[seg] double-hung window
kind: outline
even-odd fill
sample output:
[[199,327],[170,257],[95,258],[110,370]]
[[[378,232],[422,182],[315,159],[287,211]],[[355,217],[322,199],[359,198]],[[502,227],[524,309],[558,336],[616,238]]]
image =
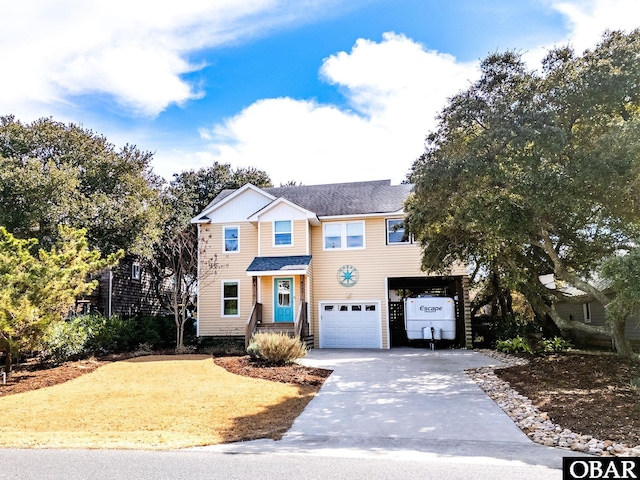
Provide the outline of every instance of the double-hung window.
[[355,221],[353,222],[333,222],[324,224],[323,228],[324,250],[334,249],[357,249],[365,247],[365,227],[363,221]]
[[398,244],[411,243],[411,239],[405,229],[404,220],[400,219],[387,219],[386,223],[387,225],[387,245]]
[[223,229],[223,247],[225,252],[239,252],[239,227],[235,226],[224,226]]
[[292,221],[288,220],[283,221],[274,221],[274,246],[289,246],[293,245],[293,240]]
[[239,316],[239,281],[224,281],[222,288],[222,316]]

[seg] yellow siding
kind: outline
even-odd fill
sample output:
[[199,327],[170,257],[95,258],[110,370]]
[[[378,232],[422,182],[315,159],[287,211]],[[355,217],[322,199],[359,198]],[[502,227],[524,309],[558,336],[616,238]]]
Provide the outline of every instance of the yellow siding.
[[[387,327],[387,278],[396,277],[419,277],[427,275],[420,270],[421,260],[420,246],[413,244],[386,245],[386,217],[366,218],[365,225],[365,249],[323,250],[323,239],[322,226],[311,227],[313,266],[313,301],[311,305],[312,318],[319,319],[318,301],[380,301],[382,325],[382,340],[383,348],[389,348],[389,335]],[[351,287],[343,287],[338,283],[337,272],[342,265],[351,265],[357,268],[359,275],[358,283]],[[317,348],[319,341],[318,321],[313,321],[312,328]]]
[[[294,247],[274,247],[272,235],[273,223],[269,221],[261,222],[259,227],[248,222],[206,225],[201,225],[201,241],[206,242],[208,247],[201,260],[205,261],[217,253],[219,262],[224,266],[214,281],[201,286],[199,302],[199,335],[243,335],[246,323],[251,310],[253,297],[252,279],[245,271],[255,256],[312,255],[312,261],[307,274],[306,293],[311,324],[311,332],[315,338],[315,346],[319,347],[318,301],[363,301],[379,302],[382,326],[382,348],[389,348],[387,289],[387,278],[402,277],[422,277],[426,275],[421,269],[421,251],[419,245],[413,244],[386,245],[386,216],[366,218],[365,223],[365,249],[323,250],[323,226],[311,226],[304,220],[294,220]],[[222,317],[222,285],[225,280],[236,280],[240,282],[240,317]],[[273,322],[273,276],[258,277],[258,290],[259,300],[263,305],[263,322]],[[238,225],[240,229],[240,253],[222,253],[222,233],[224,225]],[[352,287],[343,287],[338,283],[337,272],[342,265],[351,265],[357,268],[359,275],[358,283]],[[295,311],[297,315],[301,298],[300,277],[291,275],[294,279]],[[464,267],[459,265],[450,274],[462,276],[466,274]]]
[[[201,245],[206,244],[206,251],[201,254],[200,261],[202,265],[216,254],[219,262],[222,266],[214,280],[205,281],[200,287],[198,306],[198,314],[199,334],[204,336],[209,335],[244,335],[245,325],[252,307],[252,279],[247,275],[246,270],[257,254],[257,228],[249,222],[237,223],[205,225],[201,225],[200,236]],[[239,280],[240,292],[239,317],[222,317],[222,289],[223,281]],[[222,233],[224,225],[239,225],[239,253],[222,253]]]
[[293,246],[274,246],[273,233],[273,221],[260,222],[260,256],[279,256],[308,255],[308,245],[306,224],[307,220],[295,220],[293,223]]
[[273,316],[273,277],[259,277],[258,281],[260,282],[260,296],[259,301],[263,304],[262,311],[262,322],[267,323],[272,322]]

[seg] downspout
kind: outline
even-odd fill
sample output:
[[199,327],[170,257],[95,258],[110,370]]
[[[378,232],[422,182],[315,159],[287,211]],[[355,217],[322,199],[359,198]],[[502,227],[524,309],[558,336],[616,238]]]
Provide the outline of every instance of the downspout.
[[108,297],[107,318],[111,319],[112,313],[112,302],[113,280],[113,273],[111,268],[109,268],[109,280]]
[[198,278],[196,301],[197,302],[196,309],[196,336],[199,340],[200,336],[200,297],[201,289],[200,280],[201,268],[200,270],[201,262],[201,251],[200,247],[201,229],[201,224],[197,222],[197,240],[196,244],[197,246],[197,280]]

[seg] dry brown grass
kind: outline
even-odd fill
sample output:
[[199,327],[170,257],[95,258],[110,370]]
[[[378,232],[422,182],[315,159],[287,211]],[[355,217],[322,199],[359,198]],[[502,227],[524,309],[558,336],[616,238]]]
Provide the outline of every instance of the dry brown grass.
[[291,425],[317,391],[316,387],[290,385],[234,375],[215,365],[210,356],[186,355],[182,356],[149,356],[107,364],[91,373],[59,385],[0,398],[0,447],[37,448],[109,448],[172,449],[259,438],[279,438]]

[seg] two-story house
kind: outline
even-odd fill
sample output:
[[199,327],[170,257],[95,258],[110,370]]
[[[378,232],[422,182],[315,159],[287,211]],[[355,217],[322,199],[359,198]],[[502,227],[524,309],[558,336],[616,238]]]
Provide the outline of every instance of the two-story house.
[[279,327],[284,330],[298,329],[317,348],[370,348],[383,349],[406,344],[402,303],[403,298],[424,294],[450,297],[456,300],[456,346],[471,346],[470,317],[466,271],[464,266],[457,267],[446,276],[427,274],[421,271],[420,248],[404,230],[403,205],[413,188],[410,184],[393,185],[387,180],[363,182],[259,189],[249,183],[240,189],[223,191],[191,222],[198,223],[200,240],[207,249],[201,249],[201,263],[210,261],[214,255],[223,268],[218,271],[214,282],[205,282],[200,285],[198,305],[198,336],[250,336],[256,328]]

